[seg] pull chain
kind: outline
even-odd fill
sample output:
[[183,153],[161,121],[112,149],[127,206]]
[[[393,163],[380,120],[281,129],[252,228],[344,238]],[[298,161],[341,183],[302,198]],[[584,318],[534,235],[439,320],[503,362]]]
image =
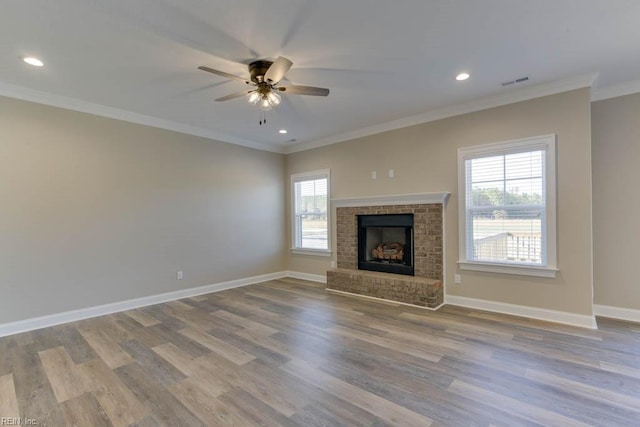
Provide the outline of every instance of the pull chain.
[[266,111],[261,111],[261,119],[260,117],[259,125],[262,125],[267,123],[266,116]]

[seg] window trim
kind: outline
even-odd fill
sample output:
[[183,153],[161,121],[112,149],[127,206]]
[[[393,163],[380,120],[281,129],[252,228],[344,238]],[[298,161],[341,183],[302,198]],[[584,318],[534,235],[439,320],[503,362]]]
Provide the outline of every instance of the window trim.
[[[330,169],[324,169],[320,170],[291,174],[290,179],[291,221],[290,225],[291,229],[291,253],[298,254],[326,257],[331,256],[332,252],[331,250],[332,246],[331,231],[332,222],[331,211],[331,201],[330,197],[331,191]],[[295,220],[296,216],[295,183],[299,181],[303,181],[323,178],[327,178],[327,249],[300,248],[296,246],[296,225]]]
[[[458,188],[459,258],[458,265],[461,270],[465,270],[542,277],[555,278],[557,271],[556,186],[557,171],[556,166],[556,134],[545,135],[462,148],[458,148]],[[469,159],[526,152],[537,150],[545,150],[545,221],[542,225],[544,232],[542,236],[546,263],[541,265],[522,263],[505,263],[468,260],[467,255],[468,242],[467,227],[466,187],[466,170],[465,161]]]

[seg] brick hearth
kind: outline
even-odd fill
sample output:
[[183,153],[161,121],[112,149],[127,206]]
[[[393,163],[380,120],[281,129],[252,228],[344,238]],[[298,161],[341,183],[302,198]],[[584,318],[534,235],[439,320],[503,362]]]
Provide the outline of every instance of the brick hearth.
[[414,305],[435,308],[443,303],[442,281],[433,279],[403,275],[360,270],[332,269],[327,272],[328,289],[332,290],[351,293]]

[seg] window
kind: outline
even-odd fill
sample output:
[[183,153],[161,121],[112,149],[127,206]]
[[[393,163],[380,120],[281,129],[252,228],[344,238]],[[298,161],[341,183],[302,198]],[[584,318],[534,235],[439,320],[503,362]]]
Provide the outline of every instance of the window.
[[329,235],[328,231],[329,217],[328,203],[329,199],[329,170],[318,171],[292,175],[293,225],[293,252],[323,255],[329,255]]
[[458,156],[459,186],[460,269],[549,277],[555,277],[556,268],[555,187],[555,134],[519,140],[459,149]]

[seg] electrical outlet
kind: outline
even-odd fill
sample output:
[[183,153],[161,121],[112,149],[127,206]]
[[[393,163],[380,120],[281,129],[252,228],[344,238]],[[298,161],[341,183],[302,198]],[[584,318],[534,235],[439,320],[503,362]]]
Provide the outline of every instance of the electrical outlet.
[[461,275],[459,274],[455,274],[454,277],[454,281],[456,284],[460,284],[461,282]]
[[177,280],[183,280],[183,270],[182,272],[181,270],[176,272],[176,276]]
[[388,176],[389,178],[393,178],[395,177],[395,173],[394,169],[389,169],[388,172]]
[[372,180],[376,180],[377,178],[377,173],[376,171],[372,171],[371,174],[371,178]]
[[337,265],[336,261],[331,261],[330,266],[331,264],[331,268],[336,268],[337,266]]

